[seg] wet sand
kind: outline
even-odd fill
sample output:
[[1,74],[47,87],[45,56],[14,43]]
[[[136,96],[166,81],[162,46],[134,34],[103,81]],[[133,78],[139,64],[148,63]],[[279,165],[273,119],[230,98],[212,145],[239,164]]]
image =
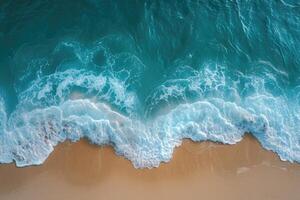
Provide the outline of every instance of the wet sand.
[[102,199],[106,200],[115,199],[183,199],[230,200],[299,200],[300,172],[300,165],[281,161],[274,153],[264,150],[254,138],[247,136],[241,142],[235,145],[225,145],[208,142],[196,143],[186,140],[181,147],[176,149],[172,159],[169,163],[163,164],[158,168],[152,169],[135,169],[130,162],[122,157],[116,156],[111,147],[101,147],[90,145],[84,140],[77,143],[67,142],[59,145],[45,163],[41,166],[22,168],[17,168],[13,165],[0,165],[0,200],[30,200],[41,199],[45,200],[60,199],[85,200]]

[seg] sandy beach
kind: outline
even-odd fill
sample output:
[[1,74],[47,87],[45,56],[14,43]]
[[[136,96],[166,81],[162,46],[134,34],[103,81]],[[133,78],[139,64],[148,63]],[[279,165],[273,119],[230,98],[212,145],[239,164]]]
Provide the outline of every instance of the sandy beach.
[[135,169],[130,162],[122,157],[116,156],[112,148],[94,146],[83,140],[76,143],[65,142],[59,145],[43,165],[24,168],[17,168],[13,165],[0,165],[0,200],[67,199],[79,200],[84,199],[103,199],[107,200],[116,199],[214,199],[281,200],[286,199],[290,200],[299,199],[298,190],[300,183],[300,165],[280,161],[276,154],[269,151],[264,150],[256,140],[250,136],[246,136],[241,142],[235,145],[225,145],[208,142],[196,143],[186,140],[183,145],[175,150],[172,160],[168,163],[163,163],[159,168],[149,169]]

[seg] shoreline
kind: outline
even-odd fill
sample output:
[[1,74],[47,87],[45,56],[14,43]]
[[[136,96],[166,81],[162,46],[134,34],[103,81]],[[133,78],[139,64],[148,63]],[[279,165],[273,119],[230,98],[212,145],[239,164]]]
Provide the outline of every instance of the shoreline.
[[58,145],[43,165],[18,168],[13,164],[0,164],[0,200],[13,199],[71,199],[75,200],[80,199],[145,199],[164,198],[181,199],[185,198],[195,199],[244,199],[247,193],[247,199],[287,199],[291,200],[298,199],[298,187],[300,183],[300,165],[296,163],[290,163],[286,161],[281,161],[275,153],[263,149],[257,140],[246,134],[242,141],[233,145],[227,145],[210,142],[196,143],[186,139],[181,146],[175,149],[171,162],[161,164],[158,168],[148,169],[135,169],[129,160],[115,154],[112,147],[101,147],[89,144],[85,139],[76,143],[66,142]]

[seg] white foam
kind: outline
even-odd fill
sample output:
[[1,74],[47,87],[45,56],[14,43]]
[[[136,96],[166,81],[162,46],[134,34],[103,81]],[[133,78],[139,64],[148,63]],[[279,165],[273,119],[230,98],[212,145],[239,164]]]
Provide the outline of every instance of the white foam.
[[[180,145],[183,138],[189,138],[195,141],[210,140],[229,144],[233,144],[241,140],[245,132],[251,132],[261,143],[264,147],[278,153],[281,159],[300,162],[300,133],[298,127],[300,123],[300,111],[299,100],[291,98],[299,95],[298,89],[289,91],[291,96],[283,86],[279,79],[284,81],[285,73],[274,69],[267,63],[262,74],[249,72],[247,76],[240,72],[232,71],[227,71],[220,65],[213,63],[208,63],[199,70],[194,70],[187,66],[181,67],[161,85],[153,90],[147,99],[148,105],[145,111],[151,115],[152,109],[163,109],[163,103],[169,105],[174,98],[177,104],[165,113],[149,118],[138,115],[137,108],[140,103],[135,91],[129,87],[128,82],[130,72],[120,75],[118,70],[93,73],[87,70],[70,69],[62,70],[50,75],[40,77],[34,81],[31,87],[19,94],[18,98],[19,102],[15,111],[8,118],[5,111],[4,100],[0,100],[0,163],[16,162],[17,166],[25,166],[43,163],[58,143],[67,140],[76,141],[83,137],[87,138],[93,143],[100,145],[108,144],[113,146],[118,155],[122,155],[131,160],[135,167],[157,167],[160,163],[169,161],[176,146]],[[82,96],[76,96],[83,99],[72,99],[72,92],[79,88],[83,89]]]
[[180,145],[183,138],[189,138],[195,141],[211,140],[226,143],[233,144],[241,140],[244,133],[249,131],[253,132],[260,140],[259,134],[265,134],[263,138],[269,138],[262,143],[268,147],[268,145],[276,145],[276,151],[281,155],[283,159],[298,159],[298,148],[291,150],[296,146],[279,146],[278,140],[280,139],[273,128],[269,125],[265,118],[254,114],[230,102],[226,102],[220,99],[210,99],[210,101],[201,101],[190,104],[183,104],[178,106],[165,115],[158,117],[152,121],[147,123],[142,122],[136,119],[132,119],[114,111],[105,104],[95,103],[88,100],[69,100],[58,106],[53,106],[42,109],[36,109],[30,112],[19,113],[8,123],[9,127],[5,128],[4,135],[1,135],[2,144],[0,150],[2,153],[0,157],[1,161],[7,163],[14,160],[18,166],[25,166],[35,164],[41,164],[48,156],[52,152],[53,148],[58,142],[62,142],[68,139],[76,141],[84,137],[88,138],[91,142],[99,145],[108,144],[113,145],[117,153],[124,156],[132,161],[135,167],[154,167],[158,166],[160,162],[168,162],[171,158],[174,147]]

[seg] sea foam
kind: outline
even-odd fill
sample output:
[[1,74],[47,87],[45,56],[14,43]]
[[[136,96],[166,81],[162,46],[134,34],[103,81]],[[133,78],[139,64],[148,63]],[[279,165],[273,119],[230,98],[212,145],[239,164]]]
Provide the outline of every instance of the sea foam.
[[[213,141],[228,144],[233,144],[240,141],[246,132],[253,134],[266,149],[276,152],[282,160],[300,162],[300,133],[297,127],[300,122],[299,95],[299,87],[283,88],[288,75],[273,67],[270,63],[262,61],[255,63],[256,67],[264,68],[260,72],[254,71],[245,74],[237,70],[226,68],[223,63],[208,61],[197,70],[187,65],[178,64],[163,83],[153,89],[145,99],[145,104],[137,93],[139,85],[135,84],[144,68],[143,64],[136,57],[129,54],[123,54],[111,55],[107,52],[110,61],[106,63],[104,70],[95,70],[94,57],[99,49],[103,51],[102,43],[97,42],[91,51],[84,50],[75,42],[67,43],[63,42],[56,46],[54,55],[64,46],[71,48],[73,53],[80,59],[75,62],[63,62],[56,72],[48,74],[39,73],[24,91],[20,88],[18,95],[18,103],[14,111],[8,115],[5,108],[5,101],[1,97],[0,108],[0,163],[10,163],[15,161],[17,166],[25,166],[42,164],[58,143],[70,140],[75,142],[82,138],[87,138],[92,144],[113,146],[117,154],[124,156],[131,161],[136,168],[157,167],[162,162],[167,162],[171,159],[174,148],[180,145],[185,138],[195,141]],[[25,79],[32,72],[28,71],[20,80]],[[128,66],[138,67],[131,71]],[[35,62],[38,66],[41,62]]]
[[[228,99],[222,97],[224,93],[224,86],[228,87],[232,83],[224,78],[216,76],[222,72],[200,72],[195,71],[184,79],[190,84],[182,84],[182,80],[173,79],[175,86],[183,89],[175,90],[177,95],[184,96],[191,86],[198,94],[198,100],[190,102],[183,102],[161,115],[155,115],[151,118],[143,119],[138,116],[120,112],[105,103],[110,97],[106,95],[113,95],[115,101],[110,101],[112,106],[121,103],[120,110],[124,107],[130,109],[136,104],[126,100],[132,94],[131,90],[127,93],[121,81],[110,82],[108,77],[86,73],[74,70],[67,70],[41,79],[34,85],[35,89],[31,87],[19,96],[23,101],[11,115],[8,120],[5,110],[4,101],[1,101],[1,133],[0,160],[3,164],[15,161],[17,166],[37,165],[43,163],[58,143],[66,140],[77,141],[82,138],[86,138],[92,143],[99,145],[109,145],[113,146],[117,154],[124,156],[132,161],[133,165],[138,168],[150,167],[156,167],[162,162],[166,162],[171,159],[174,148],[180,145],[183,139],[187,138],[196,141],[212,141],[233,144],[241,140],[244,133],[248,132],[253,134],[264,147],[277,153],[284,160],[300,162],[299,131],[295,128],[299,122],[299,106],[288,101],[288,99],[281,96],[272,96],[262,84],[266,84],[266,79],[260,79],[256,76],[255,87],[256,91],[252,91],[237,102],[231,101],[237,99],[229,95]],[[92,89],[97,91],[98,98],[92,100],[88,98],[70,100],[67,95],[71,96],[71,85],[80,86],[90,91]],[[167,85],[158,87],[153,96],[151,106],[159,106],[160,99],[173,97],[173,89],[169,90]],[[100,93],[104,84],[120,84],[114,87],[108,86],[109,92]],[[204,98],[200,95],[202,90],[206,90]],[[126,92],[114,92],[115,88]],[[206,80],[200,78],[203,73],[205,74]],[[23,107],[29,104],[29,97],[31,106]],[[158,92],[163,95],[156,97]],[[216,71],[222,69],[213,67]],[[34,102],[39,103],[43,102],[43,106]],[[215,97],[208,95],[213,93]],[[139,98],[133,98],[136,102]],[[263,87],[263,91],[258,89]],[[198,81],[198,84],[192,82]]]

